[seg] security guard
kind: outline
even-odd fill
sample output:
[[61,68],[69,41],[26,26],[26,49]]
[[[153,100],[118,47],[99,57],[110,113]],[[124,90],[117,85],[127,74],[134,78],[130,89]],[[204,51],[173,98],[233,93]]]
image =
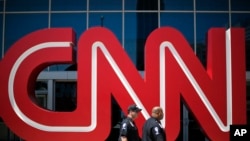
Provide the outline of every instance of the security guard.
[[120,133],[118,141],[141,141],[138,131],[138,129],[134,121],[138,116],[139,112],[143,109],[138,108],[135,104],[128,106],[128,114],[126,118],[122,121],[120,129]]
[[142,141],[166,141],[166,135],[165,131],[162,126],[160,120],[162,120],[164,115],[161,107],[155,107],[152,109],[152,113],[150,118],[145,122],[143,126]]

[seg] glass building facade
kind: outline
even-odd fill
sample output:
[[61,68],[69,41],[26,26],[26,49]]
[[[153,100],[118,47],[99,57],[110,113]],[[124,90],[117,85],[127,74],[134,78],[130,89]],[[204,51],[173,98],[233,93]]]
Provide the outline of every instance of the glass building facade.
[[[116,36],[139,71],[143,72],[144,68],[144,45],[148,36],[154,29],[165,26],[170,26],[176,28],[183,34],[197,56],[206,68],[206,33],[212,27],[220,27],[224,28],[237,27],[241,27],[245,28],[246,54],[246,74],[248,121],[249,124],[250,106],[250,33],[250,0],[0,0],[0,56],[3,58],[8,49],[19,39],[27,34],[40,29],[46,28],[69,27],[73,28],[76,33],[77,40],[83,32],[89,28],[96,26],[102,26],[111,30]],[[42,107],[52,110],[59,111],[69,111],[74,110],[75,106],[76,92],[76,74],[77,66],[69,64],[67,65],[56,65],[50,66],[44,70],[38,78],[36,91],[37,99]],[[198,124],[184,105],[182,111],[182,130],[179,137],[179,141],[185,141],[189,140],[202,141],[208,140],[201,130]],[[0,118],[0,141],[8,141],[21,140],[8,129]],[[120,117],[114,117],[120,113],[113,115],[114,121],[112,130],[110,136],[107,140],[116,140],[117,124],[120,120]],[[119,107],[115,100],[113,100],[113,112],[119,112]],[[63,77],[63,73],[69,73],[72,77],[66,80]],[[58,78],[49,77],[50,73],[57,73]]]

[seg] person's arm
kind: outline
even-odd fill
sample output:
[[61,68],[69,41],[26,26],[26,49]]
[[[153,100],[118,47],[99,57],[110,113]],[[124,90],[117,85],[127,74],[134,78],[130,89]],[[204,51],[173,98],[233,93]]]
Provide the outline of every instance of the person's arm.
[[160,128],[156,126],[157,127],[153,127],[151,130],[151,132],[155,141],[165,141],[164,134],[163,136],[162,129],[160,129]]
[[121,125],[120,136],[121,141],[128,141],[127,136],[126,138],[127,134],[128,130],[127,132],[128,128],[128,124],[126,122]]

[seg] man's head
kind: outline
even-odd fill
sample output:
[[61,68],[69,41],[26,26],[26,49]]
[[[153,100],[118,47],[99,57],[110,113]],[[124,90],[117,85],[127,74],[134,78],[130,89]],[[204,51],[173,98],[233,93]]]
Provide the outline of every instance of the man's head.
[[137,118],[138,114],[140,113],[142,109],[138,108],[135,104],[133,104],[129,106],[128,109],[128,116],[133,119]]
[[158,120],[162,120],[164,115],[162,108],[158,106],[154,107],[152,109],[152,117]]

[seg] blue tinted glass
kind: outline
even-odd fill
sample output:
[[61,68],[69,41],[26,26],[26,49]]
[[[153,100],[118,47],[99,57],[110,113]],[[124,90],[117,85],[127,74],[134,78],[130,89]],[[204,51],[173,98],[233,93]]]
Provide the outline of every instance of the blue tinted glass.
[[136,9],[137,5],[137,1],[135,0],[125,0],[125,10],[136,10],[137,8]]
[[144,48],[146,40],[152,31],[158,28],[158,12],[138,12],[136,13],[126,13],[125,18],[125,49],[130,55],[135,63],[138,70],[144,70]]
[[221,27],[228,28],[229,26],[229,18],[228,14],[212,13],[198,13],[196,17],[197,24],[196,22],[197,30],[196,28],[197,34],[197,43],[205,43],[206,39],[206,34],[210,28],[215,27]]
[[206,61],[207,51],[206,49],[207,45],[206,40],[207,36],[206,35],[209,29],[215,27],[229,28],[229,16],[228,14],[214,13],[199,13],[198,15],[197,13],[196,19],[197,23],[196,24],[197,29],[195,30],[197,31],[196,34],[197,47],[196,52],[197,55],[200,59],[205,68],[206,65]]
[[164,4],[163,9],[166,10],[193,10],[193,0],[161,0],[164,1],[160,3],[162,3],[163,6]]
[[49,0],[6,0],[6,11],[48,11],[49,4]]
[[234,27],[241,27],[248,28],[250,25],[250,14],[248,13],[235,13],[233,14],[232,14],[231,18],[233,28]]
[[51,0],[51,7],[52,11],[73,11],[82,10],[86,10],[86,8],[87,0],[72,0],[74,1],[70,0]]
[[248,0],[231,0],[231,10],[234,11],[234,10],[237,11],[250,11],[250,1]]
[[[76,34],[76,46],[78,41],[81,35],[86,29],[86,14],[78,13],[58,13],[56,14],[52,14],[51,17],[51,26],[52,28],[67,27],[73,28]],[[52,71],[62,71],[68,69],[73,64],[68,64],[64,65],[53,65],[49,67],[49,70]]]
[[15,42],[21,38],[22,37],[34,31],[48,27],[48,14],[6,14],[5,35],[5,51]]
[[0,11],[3,11],[4,1],[0,1]]
[[221,11],[225,11],[229,9],[229,0],[196,0],[196,10],[212,10]]
[[122,0],[90,0],[89,3],[89,9],[92,10],[122,10]]
[[113,32],[120,42],[121,44],[122,42],[122,14],[120,13],[90,13],[89,16],[89,27],[102,26],[107,28]]
[[158,10],[158,0],[125,0],[125,10]]
[[151,32],[157,28],[158,28],[158,14],[157,12],[149,13],[144,13],[140,12],[138,13],[126,13],[125,16],[125,24],[124,22],[125,29],[124,33],[125,39],[124,46],[126,51],[135,65],[136,65],[138,70],[143,70],[144,68],[144,55],[145,53],[144,48],[146,40],[151,33]]
[[124,33],[125,37],[124,46],[125,50],[135,65],[136,63],[136,53],[137,37],[137,20],[136,13],[126,13],[125,16],[125,24],[124,22],[125,29]]
[[77,40],[78,40],[80,36],[86,29],[86,14],[78,13],[59,13],[55,14],[51,14],[51,27],[69,27],[73,28],[76,33]]
[[237,13],[239,14],[232,14],[232,27],[241,27],[245,29],[245,40],[246,42],[245,41],[246,48],[245,46],[246,58],[246,70],[249,71],[250,71],[250,14],[246,13],[247,14],[240,13],[242,14]]
[[45,71],[49,70],[50,71],[64,71],[68,69],[72,64],[62,64],[64,65],[57,64],[59,65],[54,65],[48,66],[47,70],[43,70]]
[[[164,26],[170,26],[175,28],[181,32],[189,43],[190,43],[190,46],[193,46],[194,42],[194,18],[193,13],[161,13],[161,20],[160,18],[161,23],[161,27]],[[186,24],[183,24],[184,23]]]

